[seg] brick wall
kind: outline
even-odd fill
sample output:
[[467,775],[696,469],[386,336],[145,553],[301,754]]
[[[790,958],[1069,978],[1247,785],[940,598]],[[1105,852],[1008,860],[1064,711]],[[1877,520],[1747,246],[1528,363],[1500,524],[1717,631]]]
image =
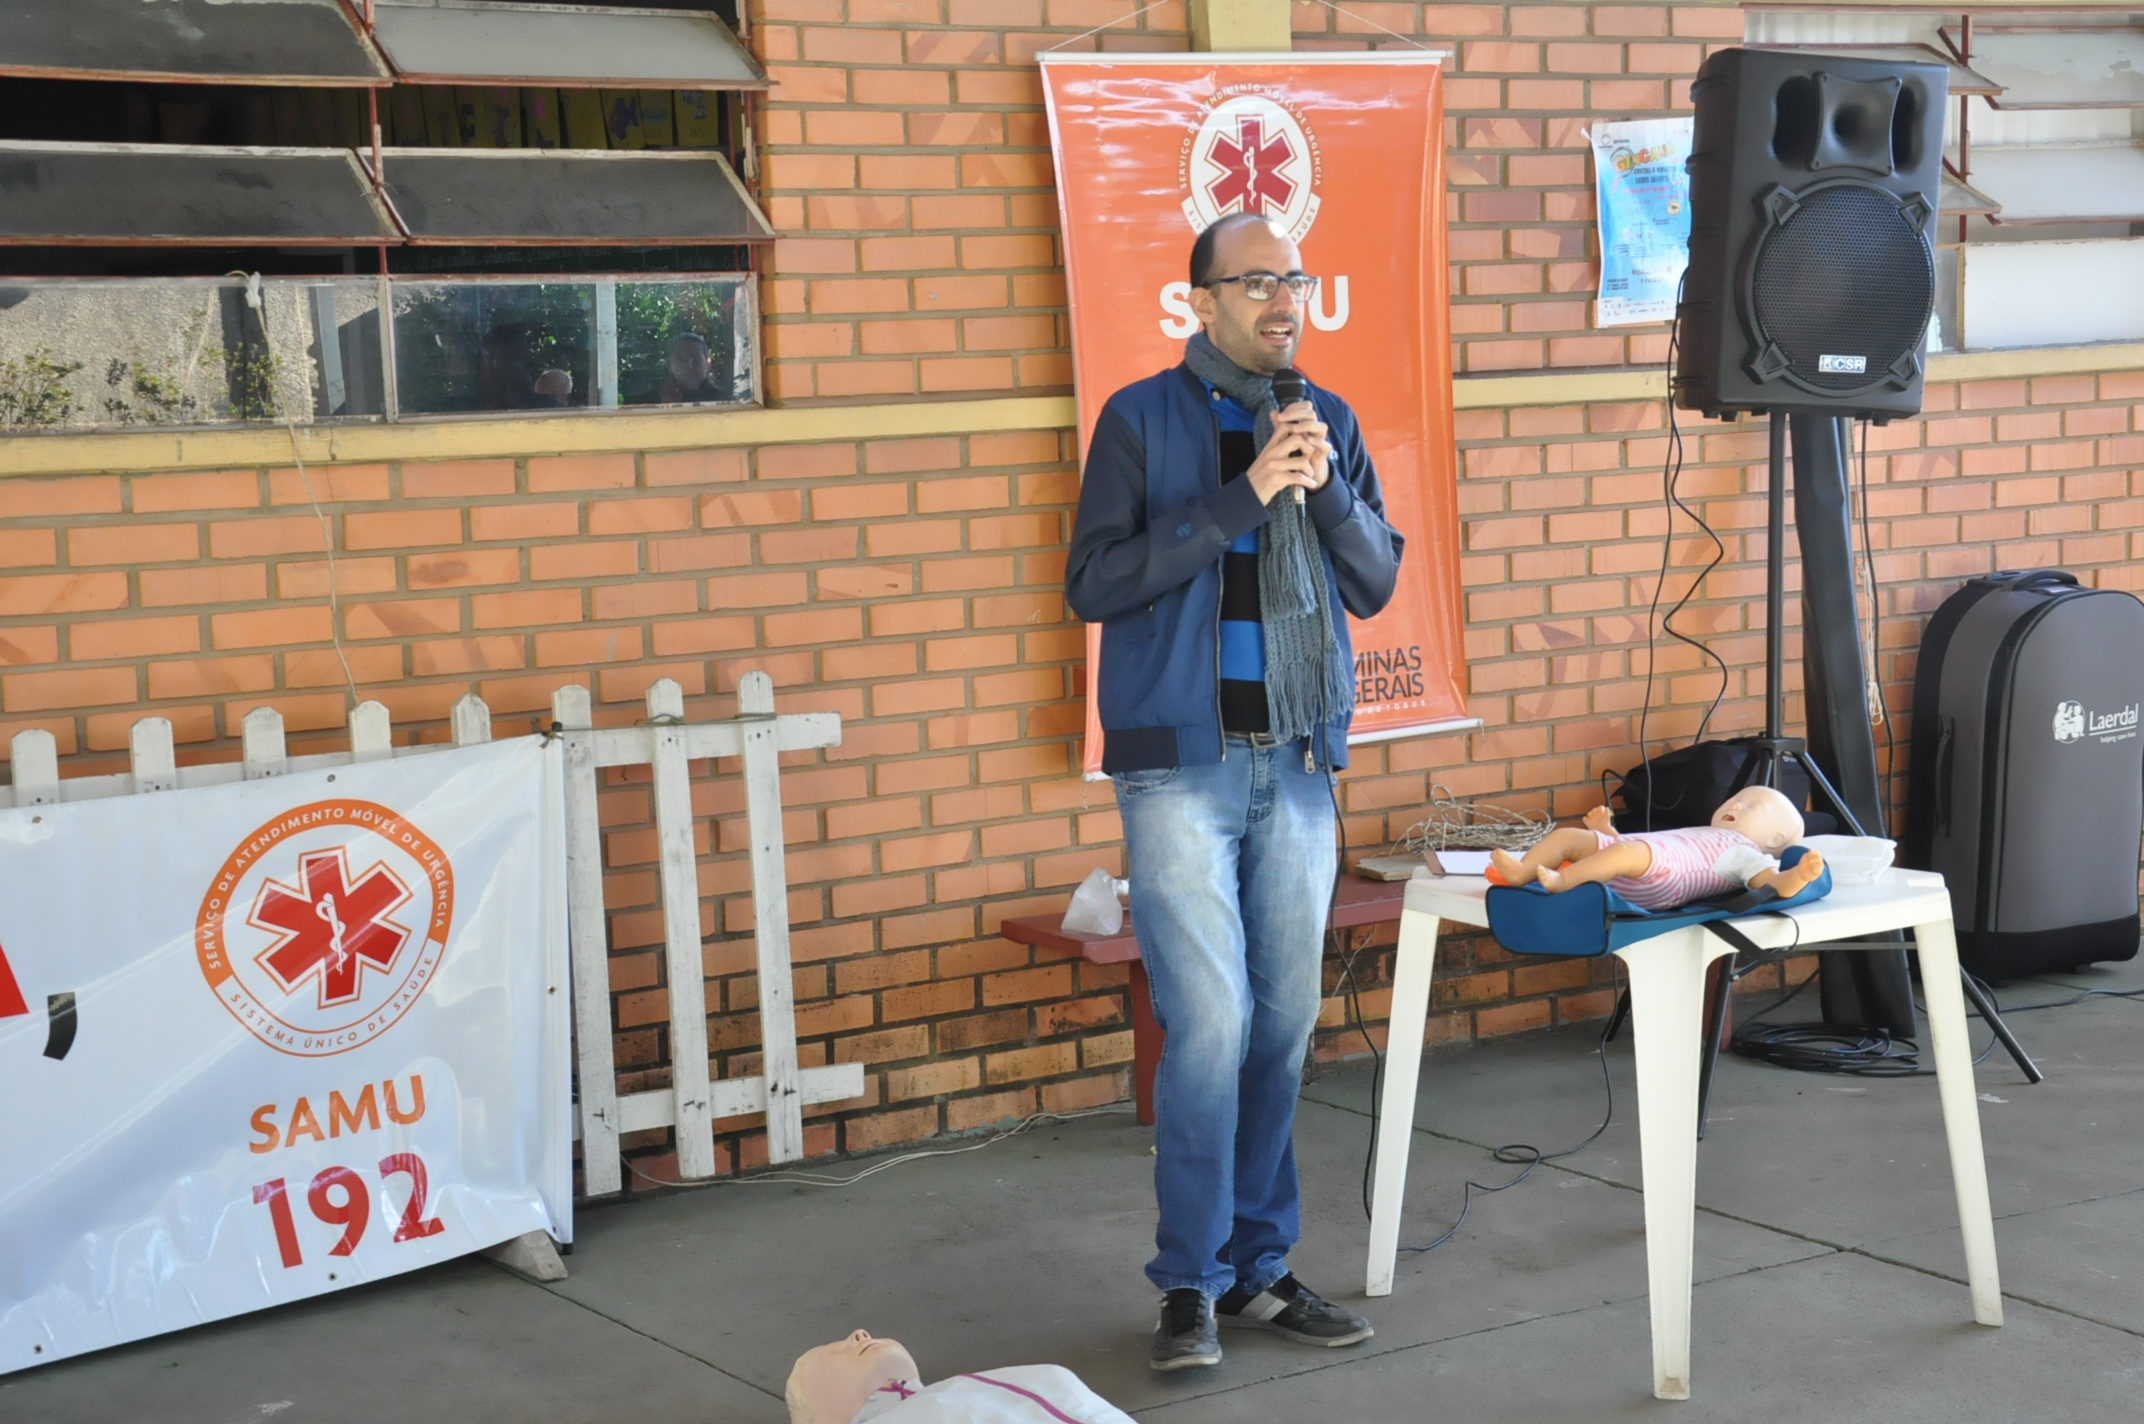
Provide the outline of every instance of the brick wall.
[[[777,86],[762,109],[761,198],[775,227],[788,236],[775,244],[765,285],[767,390],[773,400],[1068,388],[1072,376],[1051,161],[1035,52],[1125,13],[1115,0],[1048,0],[994,0],[764,0],[754,6],[753,40]],[[1113,42],[1188,47],[1183,5],[1169,2],[1134,21]]]
[[1661,363],[1666,355],[1666,330],[1660,325],[1589,330],[1590,303],[1598,278],[1593,184],[1586,129],[1594,122],[1688,113],[1688,84],[1707,53],[1742,39],[1742,12],[1733,5],[1626,6],[1573,3],[1528,5],[1346,4],[1344,15],[1315,0],[1294,0],[1297,49],[1402,45],[1389,31],[1453,53],[1445,95],[1454,370],[1469,373]]
[[[840,711],[843,747],[787,757],[785,794],[804,1061],[864,1061],[868,1098],[814,1113],[813,1147],[848,1151],[1121,1096],[1130,1047],[1122,973],[1016,947],[993,934],[1003,917],[1053,907],[1091,866],[1122,867],[1110,790],[1075,775],[1083,636],[1064,614],[1059,584],[1075,485],[1061,431],[941,439],[312,470],[338,554],[341,631],[353,676],[417,736],[442,739],[446,709],[466,691],[485,696],[507,735],[565,680],[590,685],[605,723],[632,721],[649,681],[678,679],[692,716],[729,716],[741,672],[766,668],[786,708]],[[32,725],[54,731],[74,773],[116,769],[136,716],[169,716],[186,760],[235,757],[239,718],[263,702],[283,709],[299,746],[337,744],[345,707],[318,522],[294,469],[8,479],[0,489],[0,737]],[[1438,783],[1469,796],[1572,816],[1590,804],[1600,769],[1630,764],[1644,668],[1645,616],[1664,530],[1657,490],[1666,430],[1657,404],[1466,411],[1461,424],[1471,705],[1484,731],[1360,748],[1341,792],[1350,844],[1365,848],[1402,830]],[[2104,586],[2144,586],[2144,372],[1929,387],[1927,417],[1873,432],[1870,480],[1889,698],[1903,712],[1921,620],[1961,578],[1999,567],[2059,563]],[[1687,619],[1734,667],[1716,730],[1748,730],[1761,720],[1762,436],[1753,426],[1696,428],[1681,486],[1730,547]],[[618,772],[604,798],[618,1054],[627,1090],[663,1082],[666,1014],[645,784]],[[1514,960],[1480,937],[1442,954],[1434,1038],[1454,1040],[1599,1015],[1608,1005],[1601,965]],[[722,1073],[752,1071],[755,998],[738,782],[720,774],[703,784],[709,1033]],[[1717,685],[1687,650],[1663,648],[1652,735],[1688,736]],[[1359,1052],[1334,969],[1320,1056]],[[1367,1018],[1384,1017],[1389,956],[1374,949],[1357,963]],[[724,1137],[725,1162],[752,1162],[759,1136],[740,1123]],[[1684,539],[1669,594],[1686,586],[1695,549]]]
[[[632,722],[653,679],[675,678],[694,718],[732,716],[738,676],[762,668],[777,680],[784,709],[838,710],[846,728],[840,749],[788,756],[784,787],[800,1038],[806,1063],[861,1059],[874,1067],[869,1113],[845,1128],[844,1149],[1119,1096],[1129,1055],[1122,970],[1033,958],[991,934],[1000,916],[1039,908],[1098,861],[1118,866],[1110,794],[1074,774],[1083,636],[1062,611],[1063,554],[1076,487],[1059,431],[939,439],[517,460],[313,467],[317,516],[295,468],[9,479],[0,501],[0,739],[34,725],[54,732],[71,774],[123,768],[128,728],[139,715],[169,717],[185,761],[235,757],[241,718],[264,702],[283,711],[296,749],[341,744],[345,655],[361,696],[385,702],[406,734],[438,741],[451,703],[476,691],[509,736],[568,680],[591,687],[602,723]],[[618,1054],[626,1091],[663,1081],[668,1013],[645,782],[615,771],[604,798]],[[758,1032],[740,782],[718,774],[701,787],[710,1037],[722,1073],[749,1072]],[[335,542],[341,625],[328,605],[322,518]]]
[[[1035,53],[1040,49],[1188,49],[1183,5],[1169,2],[1089,37],[1078,32],[1121,19],[1137,5],[1102,0],[764,0],[753,35],[778,85],[763,108],[762,198],[778,231],[766,288],[768,392],[779,400],[1061,388],[1071,380],[1048,136]],[[1294,23],[1298,50],[1424,45],[1452,51],[1446,97],[1455,369],[1461,373],[1658,363],[1666,355],[1663,326],[1589,330],[1596,250],[1586,126],[1593,121],[1688,112],[1688,82],[1707,52],[1741,38],[1741,10],[1731,6],[1349,4],[1342,14],[1315,0],[1295,0]]]
[[[1123,868],[1110,790],[1076,776],[1084,636],[1063,609],[1060,580],[1076,485],[1069,432],[1042,430],[954,438],[312,468],[317,516],[294,469],[128,472],[0,479],[0,740],[30,724],[54,730],[72,775],[117,768],[136,716],[170,716],[185,760],[236,757],[239,717],[266,701],[285,711],[298,745],[337,743],[346,703],[337,632],[357,684],[418,736],[441,740],[452,700],[478,691],[507,735],[568,679],[592,688],[601,722],[630,722],[655,677],[676,678],[693,716],[727,716],[742,671],[769,670],[785,708],[841,711],[843,747],[789,757],[784,772],[802,1056],[864,1062],[868,1097],[811,1113],[812,1149],[852,1151],[1124,1095],[1130,1046],[1122,973],[1024,950],[995,935],[1003,917],[1056,907],[1091,866]],[[762,106],[765,202],[783,232],[767,276],[770,391],[786,402],[1066,389],[1065,316],[1033,51],[1136,8],[1127,0],[768,0],[753,33],[781,85]],[[1342,791],[1350,845],[1369,848],[1415,820],[1432,787],[1571,816],[1590,805],[1598,772],[1634,761],[1649,603],[1660,557],[1664,413],[1656,403],[1460,411],[1467,645],[1476,733],[1361,747]],[[1664,112],[1704,46],[1739,32],[1732,8],[1354,4],[1351,12],[1459,54],[1451,83],[1455,336],[1462,373],[1657,360],[1660,328],[1586,331],[1593,228],[1581,120]],[[2106,587],[2144,584],[2144,372],[1930,386],[1926,417],[1873,432],[1870,467],[1888,696],[1902,713],[1924,615],[1963,577],[2005,565],[2059,563]],[[1755,426],[1696,425],[1681,486],[1729,546],[1686,618],[1732,665],[1719,731],[1761,721],[1763,440]],[[667,1019],[644,784],[618,773],[604,795],[618,1058],[627,1091],[664,1081]],[[1433,1039],[1462,1039],[1599,1015],[1609,1006],[1603,965],[1514,960],[1479,936],[1442,950]],[[752,1071],[754,995],[737,783],[719,770],[702,784],[707,998],[718,1073]],[[1661,649],[1651,736],[1689,736],[1716,687],[1692,652]],[[1297,5],[1299,44],[1400,43],[1313,3]],[[1084,44],[1183,46],[1182,9],[1168,4]],[[1390,952],[1374,945],[1355,964],[1372,1035],[1382,1035]],[[1360,1052],[1333,963],[1319,1056]],[[749,1124],[723,1124],[725,1171],[764,1155]],[[1705,551],[1679,522],[1669,595],[1687,586]],[[328,601],[321,515],[337,555],[340,624]],[[668,1171],[661,1133],[631,1143],[651,1173]]]

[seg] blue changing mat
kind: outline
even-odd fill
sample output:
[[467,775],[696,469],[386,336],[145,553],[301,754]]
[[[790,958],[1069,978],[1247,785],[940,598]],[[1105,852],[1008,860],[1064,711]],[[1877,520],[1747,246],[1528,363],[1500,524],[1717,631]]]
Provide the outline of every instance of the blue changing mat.
[[[1692,925],[1751,914],[1787,910],[1824,898],[1834,887],[1828,866],[1813,882],[1791,897],[1781,898],[1771,891],[1749,889],[1664,911],[1646,911],[1599,883],[1585,884],[1554,895],[1537,884],[1523,887],[1493,886],[1487,892],[1488,927],[1500,945],[1514,953],[1565,956],[1599,956],[1633,943]],[[1797,864],[1807,848],[1791,845],[1781,856],[1782,869]]]

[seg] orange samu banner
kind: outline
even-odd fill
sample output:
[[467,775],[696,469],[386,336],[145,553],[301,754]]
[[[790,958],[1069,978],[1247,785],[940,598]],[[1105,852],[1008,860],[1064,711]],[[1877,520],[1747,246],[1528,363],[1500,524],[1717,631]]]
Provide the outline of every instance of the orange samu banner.
[[[1183,341],[1198,329],[1189,300],[1188,257],[1196,233],[1228,213],[1261,210],[1278,220],[1302,250],[1305,269],[1321,278],[1297,367],[1353,406],[1382,483],[1387,517],[1407,540],[1396,595],[1382,614],[1353,626],[1358,700],[1351,741],[1379,740],[1465,723],[1445,228],[1441,72],[1431,53],[1336,55],[1042,55],[1066,253],[1080,429],[1084,441],[1114,391],[1182,360]],[[1085,763],[1096,774],[1103,752],[1090,675]],[[1089,672],[1095,667],[1100,629],[1089,634]]]

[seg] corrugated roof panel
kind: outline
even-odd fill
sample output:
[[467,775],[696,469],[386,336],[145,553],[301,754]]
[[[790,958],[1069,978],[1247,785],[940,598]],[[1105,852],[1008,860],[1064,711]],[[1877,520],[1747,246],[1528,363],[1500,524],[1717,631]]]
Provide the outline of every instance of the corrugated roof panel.
[[0,74],[69,79],[138,79],[174,82],[376,86],[392,82],[387,68],[337,0],[53,0],[0,0]]
[[690,152],[577,153],[564,151],[390,149],[383,156],[387,196],[414,244],[453,245],[480,243],[524,245],[689,244],[757,243],[772,240],[773,230],[721,154]]
[[477,0],[377,0],[374,36],[397,72],[410,81],[711,89],[765,89],[769,83],[757,62],[722,21],[708,13],[481,2]]
[[0,244],[372,245],[402,241],[352,152],[339,149],[210,148],[172,145],[118,145],[0,141]]

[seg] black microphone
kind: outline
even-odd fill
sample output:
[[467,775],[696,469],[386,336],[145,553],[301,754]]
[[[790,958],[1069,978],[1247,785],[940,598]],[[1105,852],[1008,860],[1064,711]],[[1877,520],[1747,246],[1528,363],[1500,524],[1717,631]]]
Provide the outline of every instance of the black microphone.
[[[1271,389],[1277,408],[1283,410],[1294,404],[1309,399],[1308,383],[1303,375],[1291,367],[1283,369],[1272,377]],[[1299,506],[1303,505],[1305,497],[1302,487],[1298,486],[1294,488],[1295,503]]]

